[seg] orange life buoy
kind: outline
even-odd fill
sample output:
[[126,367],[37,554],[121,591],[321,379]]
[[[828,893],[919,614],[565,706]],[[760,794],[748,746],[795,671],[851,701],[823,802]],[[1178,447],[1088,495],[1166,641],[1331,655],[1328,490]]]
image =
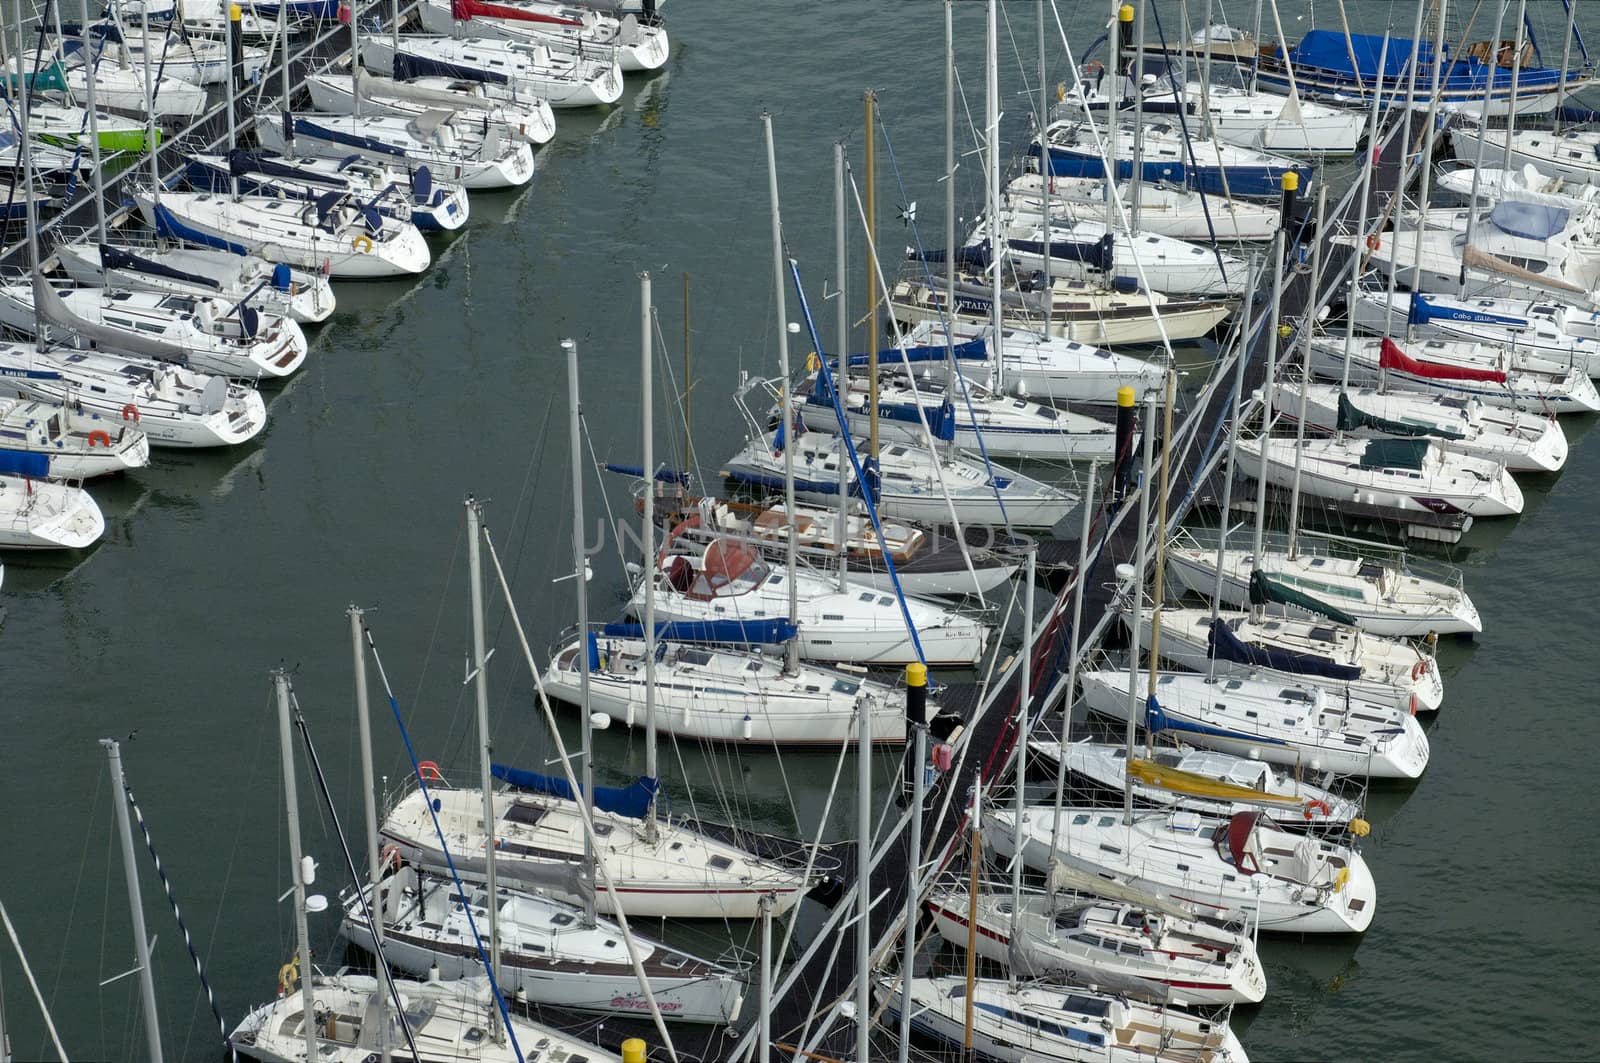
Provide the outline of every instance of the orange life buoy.
[[135,404],[129,403],[123,407],[121,412],[123,420],[131,420],[137,423],[140,421],[140,412],[138,408]]
[[1380,249],[1381,241],[1379,234],[1373,233],[1368,236],[1366,240],[1366,245],[1369,250],[1376,251]]
[[1097,75],[1104,69],[1103,64],[1098,61],[1092,61],[1085,65],[1084,70],[1085,74],[1089,76]]
[[87,434],[89,448],[92,449],[97,443],[109,449],[111,445],[111,439],[108,432],[101,430],[93,430]]
[[444,778],[436,763],[432,761],[421,761],[416,768],[420,778],[425,781],[443,782]]
[[397,871],[401,867],[403,860],[400,852],[397,846],[391,844],[385,846],[380,853],[380,865],[391,870]]
[[1411,676],[1414,681],[1423,677],[1427,671],[1427,662],[1423,659],[1419,659],[1413,666],[1411,672]]

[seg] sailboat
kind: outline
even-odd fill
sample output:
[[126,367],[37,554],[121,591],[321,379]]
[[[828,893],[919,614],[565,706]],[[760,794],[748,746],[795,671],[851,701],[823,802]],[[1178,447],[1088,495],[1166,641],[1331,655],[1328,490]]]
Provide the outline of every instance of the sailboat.
[[[1249,547],[1228,546],[1221,553],[1221,601],[1239,608],[1256,602],[1298,616],[1331,617],[1377,634],[1400,637],[1419,637],[1430,634],[1475,633],[1482,630],[1482,618],[1463,587],[1459,570],[1429,573],[1413,560],[1397,560],[1384,556],[1381,548],[1355,542],[1347,552],[1333,553],[1332,544],[1302,540],[1294,557],[1272,549],[1257,558]],[[1217,545],[1201,541],[1193,531],[1183,531],[1167,551],[1168,569],[1176,585],[1209,599],[1217,582]]]
[[335,309],[336,299],[327,276],[318,271],[308,271],[227,250],[135,243],[123,236],[114,243],[61,243],[56,248],[57,261],[72,280],[87,287],[121,288],[170,294],[212,296],[238,303],[251,298],[303,325],[327,320]]
[[[231,59],[226,42],[152,25],[148,33],[128,34],[115,19],[80,27],[69,24],[62,29],[76,38],[88,40],[87,54],[97,63],[108,51],[117,50],[119,63],[125,58],[129,64],[159,70],[165,75],[205,87],[224,85],[228,83]],[[257,80],[266,66],[268,51],[261,47],[243,46],[241,50],[242,76],[245,82]]]
[[[839,509],[798,502],[790,509],[782,500],[747,502],[728,499],[680,497],[658,510],[666,530],[679,529],[681,539],[707,545],[716,538],[729,536],[758,545],[770,560],[780,560],[791,534],[797,541],[798,560],[814,572],[838,567],[842,551],[850,584],[891,593],[897,581],[906,594],[916,597],[961,597],[985,595],[1004,585],[1020,568],[1013,555],[962,543],[951,536],[909,524],[880,518],[877,527],[854,499],[841,516]],[[885,557],[892,558],[895,573],[891,577]],[[687,521],[690,516],[699,516],[698,524]]]
[[[1213,238],[1225,242],[1269,241],[1282,225],[1281,207],[1261,202],[1200,193],[1169,185],[1142,186],[1138,192],[1140,229],[1155,235],[1187,241],[1206,242]],[[1050,199],[1052,214],[1072,221],[1105,219],[1106,213],[1106,182],[1099,178],[1050,177],[1030,172],[1019,175],[1006,186],[1005,205],[1024,215],[1040,216],[1046,194]],[[1118,196],[1127,203],[1133,194],[1131,182],[1118,182]]]
[[70,406],[19,398],[0,398],[0,441],[4,451],[48,456],[50,474],[59,479],[82,480],[148,466],[149,462],[148,436],[134,422],[110,420],[97,414],[76,414]]
[[1400,390],[1365,388],[1345,388],[1317,383],[1300,385],[1280,380],[1275,406],[1292,412],[1303,387],[1306,426],[1361,438],[1424,438],[1436,447],[1505,467],[1512,472],[1556,472],[1565,465],[1570,445],[1558,419],[1509,407],[1492,407],[1475,398],[1462,398]]
[[443,34],[460,33],[465,36],[536,44],[588,54],[612,51],[622,72],[653,71],[664,66],[670,54],[670,43],[664,26],[645,24],[631,14],[614,15],[594,7],[549,0],[498,0],[492,4],[476,0],[424,0],[417,9],[422,26],[427,33]]
[[1314,337],[1309,341],[1311,371],[1320,377],[1341,378],[1348,361],[1348,380],[1360,386],[1378,386],[1395,381],[1410,390],[1460,399],[1476,399],[1486,404],[1538,413],[1590,413],[1600,411],[1600,393],[1584,369],[1508,347],[1467,340],[1428,339],[1409,344],[1407,351],[1386,336],[1359,338],[1353,344],[1327,337]]
[[[1361,814],[1360,803],[1255,758],[1183,745],[1153,747],[1147,756],[1129,758],[1126,746],[1084,739],[1068,743],[1040,738],[1030,745],[1030,753],[1058,763],[1064,760],[1067,771],[1117,795],[1131,788],[1134,799],[1142,804],[1224,815],[1255,809],[1271,810],[1286,827],[1347,829]],[[1330,772],[1313,773],[1320,783],[1330,781]]]
[[1151,733],[1170,730],[1193,744],[1292,768],[1303,764],[1344,774],[1403,779],[1420,778],[1431,755],[1427,738],[1413,714],[1390,704],[1361,701],[1348,692],[1341,696],[1315,686],[1233,676],[1215,678],[1193,673],[1167,672],[1157,675],[1154,694],[1130,704],[1130,677],[1126,668],[1080,671],[1085,704],[1095,713],[1126,721],[1132,711]]
[[531,181],[535,166],[531,144],[504,136],[500,124],[476,122],[447,110],[430,109],[416,116],[401,115],[300,112],[285,120],[274,114],[258,115],[255,134],[263,147],[280,155],[311,154],[338,160],[353,154],[373,161],[415,169],[423,166],[442,180],[473,190],[492,190],[521,187]]
[[[1352,846],[1285,830],[1259,808],[1219,818],[1184,810],[1133,811],[1068,806],[1062,810],[1056,850],[1049,847],[1058,814],[1049,806],[1031,806],[1022,814],[1023,859],[1028,866],[1045,872],[1055,859],[1081,870],[1156,893],[1214,919],[1251,919],[1264,931],[1295,933],[1363,933],[1376,913],[1376,885],[1366,861]],[[987,843],[1003,857],[1010,858],[1016,851],[1011,839],[1016,818],[1010,809],[998,808],[988,812]]]
[[[215,296],[165,294],[147,291],[81,287],[57,292],[69,319],[61,322],[80,346],[113,352],[123,350],[146,355],[162,349],[169,353],[154,355],[208,374],[247,379],[288,377],[301,368],[307,355],[308,342],[299,325],[289,318],[250,306],[245,299],[233,304]],[[33,336],[37,319],[33,284],[0,285],[0,323],[24,336]]]
[[422,231],[455,231],[464,227],[471,213],[467,193],[462,185],[435,181],[426,165],[407,169],[353,155],[334,158],[312,156],[291,158],[234,149],[225,155],[191,154],[185,168],[185,177],[191,188],[228,192],[235,181],[247,193],[285,196],[312,202],[332,190],[348,193],[376,207],[382,214],[413,223]]
[[622,96],[623,82],[621,69],[609,53],[603,58],[548,47],[543,44],[525,44],[507,41],[460,39],[438,36],[404,35],[394,42],[379,35],[362,40],[361,60],[377,72],[403,80],[432,76],[464,79],[508,86],[518,95],[543,98],[554,108],[577,108],[615,104]]
[[[935,890],[926,903],[935,927],[946,941],[964,948],[975,913],[979,956],[1007,966],[1018,978],[1046,978],[1069,986],[1094,987],[1160,1002],[1205,1006],[1260,1002],[1267,993],[1267,978],[1248,931],[1201,920],[1183,907],[1148,894],[1138,903],[1075,892],[1055,894],[1027,890],[1017,899],[1007,891],[992,889],[979,893],[975,906],[966,889]],[[1082,883],[1092,891],[1106,882],[1097,878]]]
[[88,492],[71,482],[43,479],[51,474],[48,455],[0,450],[0,548],[9,550],[84,549],[99,540],[106,528],[103,514]]
[[1407,337],[1437,338],[1480,343],[1491,349],[1505,347],[1549,362],[1580,369],[1592,378],[1600,377],[1600,312],[1581,311],[1556,299],[1503,298],[1489,296],[1462,298],[1440,292],[1428,295],[1396,291],[1391,302],[1386,294],[1359,288],[1352,304],[1356,322],[1362,329],[1383,336],[1404,325]]
[[1424,510],[1437,513],[1464,513],[1476,517],[1512,516],[1523,511],[1523,494],[1504,464],[1445,450],[1424,438],[1333,438],[1289,439],[1267,435],[1238,441],[1238,467],[1244,475],[1285,489],[1297,480],[1303,496],[1340,500],[1355,498],[1367,503],[1399,510]]
[[374,113],[417,117],[429,110],[446,109],[505,126],[507,136],[536,146],[548,142],[555,133],[555,116],[547,101],[538,97],[498,95],[490,84],[474,80],[443,77],[421,77],[403,81],[371,73],[357,65],[340,74],[336,68],[308,75],[304,82],[316,111],[346,114],[355,113],[358,90],[361,109]]
[[[1296,173],[1301,191],[1309,189],[1313,170],[1310,166],[1249,148],[1208,139],[1191,130],[1188,135],[1171,120],[1145,122],[1141,135],[1141,180],[1151,184],[1172,183],[1212,195],[1265,199],[1279,198],[1284,175]],[[1104,179],[1107,169],[1104,146],[1087,124],[1074,120],[1060,120],[1047,125],[1044,138],[1049,146],[1049,174],[1059,177],[1082,177]],[[1121,130],[1113,170],[1118,181],[1132,177],[1132,129]],[[1037,137],[1028,149],[1035,166],[1043,153]]]

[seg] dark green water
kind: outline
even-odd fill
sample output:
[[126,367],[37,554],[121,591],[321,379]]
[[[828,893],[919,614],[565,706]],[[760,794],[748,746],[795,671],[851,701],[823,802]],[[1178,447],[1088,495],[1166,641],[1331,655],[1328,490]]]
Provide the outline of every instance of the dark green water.
[[[363,604],[418,750],[447,766],[473,763],[470,689],[460,683],[468,638],[461,498],[481,496],[537,654],[573,619],[569,528],[563,335],[579,341],[585,412],[597,457],[638,461],[638,269],[652,270],[674,377],[681,389],[681,274],[693,276],[694,436],[699,462],[713,472],[743,437],[728,398],[738,371],[772,372],[773,307],[761,109],[773,111],[787,235],[815,306],[832,282],[831,143],[844,138],[859,169],[862,88],[876,87],[899,170],[880,152],[884,252],[912,242],[895,209],[914,198],[926,241],[943,240],[941,7],[932,3],[780,5],[677,1],[669,7],[676,54],[667,72],[635,83],[611,115],[563,115],[532,188],[517,196],[474,198],[470,230],[436,249],[437,265],[419,282],[340,286],[341,312],[317,334],[307,371],[273,398],[263,442],[230,455],[161,456],[150,470],[94,489],[111,523],[106,543],[74,564],[8,559],[0,649],[6,868],[0,886],[73,1059],[141,1059],[135,980],[98,985],[133,964],[100,737],[125,738],[124,761],[230,1023],[270,994],[292,944],[277,745],[268,669],[288,666],[349,830],[360,831],[345,605]],[[1432,733],[1433,764],[1418,788],[1378,796],[1366,848],[1382,897],[1375,926],[1361,941],[1265,943],[1272,996],[1238,1023],[1253,1059],[1502,1059],[1594,1056],[1597,1041],[1581,1005],[1599,938],[1592,906],[1600,873],[1583,785],[1599,738],[1587,659],[1596,563],[1586,544],[1600,482],[1600,457],[1586,424],[1572,423],[1572,461],[1560,478],[1527,483],[1528,513],[1474,533],[1462,561],[1488,631],[1475,642],[1446,644],[1447,705]],[[834,764],[829,756],[717,756],[664,750],[667,788],[762,827],[815,829]],[[152,873],[143,874],[168,1059],[215,1059],[218,1040]],[[491,611],[496,758],[534,766],[550,755],[503,607]],[[1007,134],[1017,143],[1025,123],[1021,70],[1034,71],[1032,3],[1006,4],[1022,59],[1001,34]],[[50,1054],[15,961],[5,954],[5,1005],[19,1060]],[[973,115],[981,114],[982,7],[961,4],[959,57]],[[622,780],[642,767],[641,743],[618,728],[598,738],[601,780]],[[332,835],[306,792],[305,833],[329,893],[341,882]],[[594,616],[615,610],[624,584],[614,551],[601,552],[591,590]],[[1372,4],[1351,9],[1355,29],[1409,31],[1412,8]],[[681,460],[681,427],[670,426],[674,384],[659,381],[658,456]],[[395,729],[379,714],[380,770],[398,777],[405,760]],[[957,182],[963,212],[979,201],[977,159],[966,158]],[[1098,32],[1091,15],[1068,3],[1069,36],[1079,49]],[[842,837],[853,822],[848,798],[833,808],[826,832]],[[333,958],[334,919],[313,921],[318,953]],[[604,518],[601,489],[590,480],[589,524]],[[1298,8],[1284,15],[1291,36],[1313,24]],[[612,507],[627,505],[621,484],[609,485]]]

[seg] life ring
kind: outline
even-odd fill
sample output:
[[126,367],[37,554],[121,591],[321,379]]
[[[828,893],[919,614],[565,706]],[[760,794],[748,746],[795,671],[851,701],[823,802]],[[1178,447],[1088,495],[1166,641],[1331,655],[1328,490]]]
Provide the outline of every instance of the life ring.
[[1425,659],[1420,659],[1414,663],[1411,672],[1411,677],[1413,681],[1419,680],[1427,673],[1427,664]]
[[97,443],[109,449],[111,445],[111,439],[108,432],[101,430],[93,430],[87,434],[89,448],[92,449]]
[[391,844],[383,847],[380,854],[380,866],[397,872],[403,864],[403,858],[397,846]]
[[1381,240],[1378,233],[1373,233],[1368,236],[1365,242],[1368,250],[1373,251],[1379,250],[1381,246]]
[[1097,61],[1091,61],[1084,66],[1084,72],[1086,76],[1095,76],[1101,73],[1104,69],[1103,63]]
[[278,986],[280,996],[286,996],[293,992],[294,984],[298,977],[298,958],[294,958],[280,967]]
[[139,408],[134,404],[130,403],[125,405],[120,412],[124,420],[131,420],[137,423],[141,420]]
[[417,766],[417,774],[424,781],[444,782],[444,778],[436,763],[430,760],[420,762]]
[[373,242],[370,237],[363,234],[355,237],[352,241],[352,249],[363,254],[371,253],[373,246]]

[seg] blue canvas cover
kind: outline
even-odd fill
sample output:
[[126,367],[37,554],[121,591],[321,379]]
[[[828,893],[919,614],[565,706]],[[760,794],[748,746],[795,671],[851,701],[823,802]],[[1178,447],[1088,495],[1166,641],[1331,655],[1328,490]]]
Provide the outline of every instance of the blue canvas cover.
[[1212,622],[1208,638],[1208,654],[1212,659],[1228,661],[1297,674],[1308,675],[1343,681],[1353,681],[1361,678],[1361,669],[1356,666],[1343,665],[1321,656],[1247,644],[1240,640],[1227,623],[1219,618]]
[[47,454],[0,449],[0,474],[16,475],[38,479],[49,475],[49,459]]
[[[688,622],[684,621],[656,623],[656,638],[666,641],[723,644],[776,645],[796,637],[798,627],[784,618],[755,620],[727,620]],[[644,628],[641,623],[607,623],[601,631],[607,637],[640,639],[644,637]]]
[[[629,818],[642,819],[647,813],[659,789],[659,780],[642,776],[628,787],[620,788],[596,786],[594,790],[594,806],[600,810]],[[571,800],[576,799],[572,788],[565,778],[545,775],[500,764],[491,764],[491,774],[515,788]]]
[[1505,200],[1500,202],[1491,210],[1490,219],[1495,226],[1511,235],[1532,240],[1547,240],[1564,229],[1570,217],[1568,209],[1545,205]]
[[[1427,42],[1418,43],[1402,38],[1389,37],[1385,54],[1383,35],[1351,34],[1348,40],[1342,31],[1310,30],[1289,53],[1290,62],[1296,67],[1311,67],[1352,76],[1358,72],[1365,78],[1369,78],[1377,71],[1380,55],[1384,60],[1384,78],[1395,78],[1406,74],[1414,49],[1419,62],[1419,79],[1424,67],[1432,68],[1432,46]],[[1353,53],[1355,64],[1350,61]]]

